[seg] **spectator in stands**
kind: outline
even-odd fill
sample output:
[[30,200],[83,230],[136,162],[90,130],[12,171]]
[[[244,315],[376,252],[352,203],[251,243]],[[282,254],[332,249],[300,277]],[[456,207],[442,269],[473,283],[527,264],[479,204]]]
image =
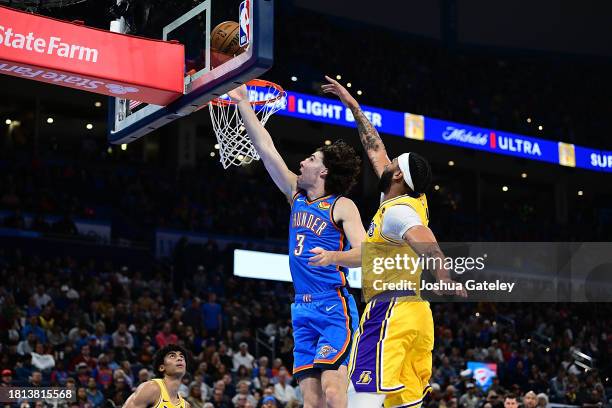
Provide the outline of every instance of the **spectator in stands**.
[[135,385],[139,385],[144,383],[150,380],[151,379],[151,375],[149,371],[145,368],[143,368],[139,370],[138,375],[138,383]]
[[284,405],[297,400],[295,391],[293,387],[288,383],[289,377],[287,369],[284,366],[279,369],[278,382],[274,386],[274,397]]
[[251,386],[251,376],[247,368],[243,365],[241,365],[238,369],[235,376],[235,382],[238,383],[242,381],[246,382],[249,387]]
[[1,379],[0,386],[4,387],[11,386],[13,385],[13,381],[12,372],[10,369],[3,369],[1,373]]
[[40,326],[39,322],[39,318],[36,314],[36,316],[31,316],[28,320],[28,322],[23,329],[22,334],[25,337],[27,337],[29,333],[33,333],[40,342],[46,343],[47,337],[44,329]]
[[158,348],[162,348],[169,344],[177,344],[178,340],[178,336],[171,331],[171,326],[170,322],[165,322],[163,325],[162,330],[158,332],[155,338]]
[[504,401],[504,408],[517,408],[519,407],[518,398],[513,394],[509,394],[505,396]]
[[480,402],[480,399],[478,395],[478,391],[473,382],[468,382],[466,385],[467,392],[460,397],[458,402],[460,407],[465,408],[477,408]]
[[548,408],[549,406],[549,400],[548,396],[544,393],[541,393],[537,395],[538,402],[537,407],[540,408]]
[[532,391],[528,391],[523,397],[523,408],[536,408],[538,402],[536,393]]
[[30,331],[27,335],[23,336],[25,338],[18,343],[16,350],[18,354],[23,356],[26,355],[30,355],[35,349],[38,340],[36,335],[34,332]]
[[552,402],[560,403],[564,401],[567,390],[567,380],[565,370],[564,368],[559,368],[556,376],[551,379],[549,387],[550,391],[550,398]]
[[105,400],[104,396],[98,388],[96,381],[92,376],[88,380],[86,392],[88,401],[92,404],[94,408],[101,407]]
[[38,342],[35,347],[35,351],[31,353],[32,359],[32,365],[38,369],[49,374],[55,365],[55,360],[52,354],[48,353],[45,346],[42,343]]
[[245,366],[250,372],[253,367],[254,358],[248,351],[248,344],[245,342],[241,342],[239,345],[239,351],[233,355],[233,370],[237,371],[240,366]]
[[37,370],[34,370],[31,375],[29,386],[34,387],[41,387],[43,384],[43,376],[41,372]]
[[85,387],[79,387],[77,390],[77,403],[79,408],[93,408],[93,406],[89,400],[88,397],[87,392]]
[[230,408],[230,402],[228,397],[224,394],[223,390],[215,387],[213,394],[212,402],[213,402],[215,408]]
[[216,301],[217,294],[211,291],[208,295],[208,302],[202,305],[202,310],[204,317],[204,324],[207,331],[209,337],[219,338],[222,330],[222,308]]
[[257,402],[253,396],[249,394],[249,386],[247,382],[245,381],[240,381],[238,384],[237,389],[237,393],[232,399],[232,403],[236,406],[240,397],[243,397],[244,401],[243,406],[247,401],[254,405],[258,404],[257,403]]
[[[134,340],[132,335],[127,329],[127,324],[124,322],[120,322],[116,331],[112,334],[113,346],[116,347],[126,347],[131,350],[134,346]],[[120,346],[120,339],[123,339],[123,344],[124,345]]]
[[95,357],[91,356],[90,349],[89,345],[85,345],[81,347],[80,354],[73,358],[68,368],[72,371],[75,367],[81,363],[86,364],[90,369],[94,369],[97,365],[97,361]]
[[65,368],[64,360],[60,358],[56,363],[54,368],[50,375],[52,385],[57,386],[65,386],[66,382],[69,377],[69,373]]
[[193,384],[189,386],[189,395],[187,399],[187,402],[189,402],[192,408],[203,408],[205,402],[202,397],[201,387],[199,385]]
[[45,291],[45,289],[44,285],[39,285],[37,289],[37,291],[33,296],[35,302],[38,309],[42,310],[52,299]]

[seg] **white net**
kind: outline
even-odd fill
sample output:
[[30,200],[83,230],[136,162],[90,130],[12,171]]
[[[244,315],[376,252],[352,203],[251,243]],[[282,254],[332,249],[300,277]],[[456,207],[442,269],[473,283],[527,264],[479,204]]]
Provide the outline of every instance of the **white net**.
[[[245,165],[260,158],[247,133],[237,106],[230,99],[226,94],[209,103],[209,109],[215,133],[219,146],[220,161],[225,170],[232,165],[238,166]],[[271,115],[283,107],[285,102],[285,92],[278,86],[269,82],[256,80],[246,83],[250,102],[260,122],[264,126]]]

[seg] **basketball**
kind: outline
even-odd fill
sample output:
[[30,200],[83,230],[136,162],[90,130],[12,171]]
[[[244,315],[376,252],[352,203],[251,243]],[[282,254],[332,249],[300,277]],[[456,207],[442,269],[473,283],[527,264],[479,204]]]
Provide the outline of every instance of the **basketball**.
[[229,55],[234,55],[239,54],[242,50],[239,45],[239,23],[232,21],[226,21],[217,25],[211,32],[211,48],[219,52]]

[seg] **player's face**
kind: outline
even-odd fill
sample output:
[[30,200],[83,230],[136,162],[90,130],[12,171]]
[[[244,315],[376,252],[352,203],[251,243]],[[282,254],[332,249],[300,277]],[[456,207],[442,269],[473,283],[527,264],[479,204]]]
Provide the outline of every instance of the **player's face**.
[[399,169],[398,161],[396,157],[390,163],[386,165],[380,177],[378,185],[379,191],[386,194],[391,186],[394,174],[396,174]]
[[167,354],[164,359],[164,371],[165,375],[170,376],[181,376],[185,374],[186,370],[186,363],[184,355],[178,351],[174,351]]
[[319,151],[316,151],[304,160],[300,162],[300,173],[297,180],[297,187],[301,189],[306,189],[314,185],[327,171],[327,170],[323,163],[323,153]]

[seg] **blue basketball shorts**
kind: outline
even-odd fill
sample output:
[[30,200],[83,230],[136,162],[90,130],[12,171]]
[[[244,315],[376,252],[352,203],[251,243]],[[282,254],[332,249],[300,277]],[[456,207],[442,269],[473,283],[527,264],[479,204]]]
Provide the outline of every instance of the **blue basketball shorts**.
[[294,341],[294,361],[293,374],[299,379],[314,373],[319,373],[323,370],[336,370],[342,365],[348,365],[353,335],[357,329],[359,318],[355,301],[346,288],[339,288],[333,291],[311,294],[295,294],[295,301],[291,306]]

